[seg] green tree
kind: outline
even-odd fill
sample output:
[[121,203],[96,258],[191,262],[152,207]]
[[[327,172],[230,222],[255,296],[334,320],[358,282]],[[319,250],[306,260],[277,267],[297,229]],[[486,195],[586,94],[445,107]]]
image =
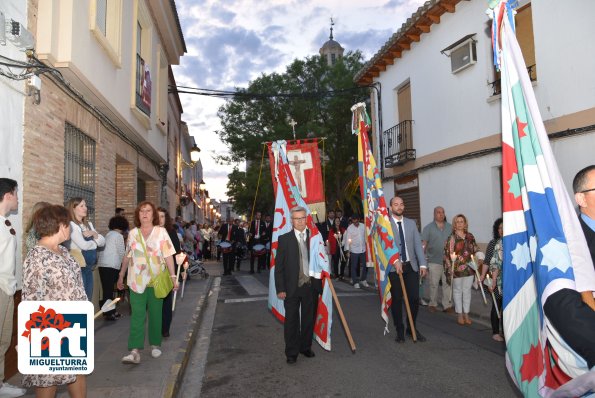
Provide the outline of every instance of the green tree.
[[[235,210],[250,216],[256,192],[264,142],[293,138],[289,118],[296,121],[296,138],[325,137],[323,164],[327,208],[343,207],[347,211],[358,211],[353,206],[360,207],[359,192],[354,186],[357,182],[357,137],[351,134],[351,105],[368,99],[368,91],[354,85],[353,76],[364,66],[361,52],[349,52],[330,67],[321,56],[308,57],[304,60],[294,60],[286,69],[285,73],[264,74],[252,81],[246,89],[238,89],[236,95],[220,108],[218,114],[223,128],[219,132],[222,141],[227,144],[230,150],[229,154],[218,158],[224,162],[247,162],[247,169],[245,173],[236,169],[230,174],[227,194],[234,203]],[[274,206],[273,192],[267,151],[266,150],[255,209],[271,214]]]

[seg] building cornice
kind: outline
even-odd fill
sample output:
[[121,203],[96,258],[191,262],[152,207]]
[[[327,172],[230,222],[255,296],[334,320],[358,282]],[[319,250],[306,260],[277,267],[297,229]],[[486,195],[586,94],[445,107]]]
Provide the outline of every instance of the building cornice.
[[412,44],[421,40],[422,34],[430,32],[431,25],[440,23],[440,18],[445,12],[455,13],[455,6],[462,0],[429,0],[416,11],[401,27],[364,66],[354,77],[355,83],[361,86],[366,86],[372,84],[374,79],[386,70],[387,66],[395,64],[395,59],[401,58],[403,52],[410,50]]

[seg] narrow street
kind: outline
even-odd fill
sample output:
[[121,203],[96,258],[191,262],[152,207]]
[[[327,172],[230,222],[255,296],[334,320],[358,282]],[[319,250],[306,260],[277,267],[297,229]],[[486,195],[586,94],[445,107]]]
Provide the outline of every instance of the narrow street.
[[[418,319],[418,328],[428,338],[427,342],[414,344],[409,338],[404,345],[397,345],[394,340],[395,335],[391,324],[391,333],[383,336],[383,325],[378,313],[379,309],[377,296],[372,289],[355,290],[346,283],[336,281],[335,286],[357,347],[356,353],[351,353],[337,314],[333,316],[332,351],[326,352],[314,343],[315,358],[299,357],[296,365],[286,365],[284,356],[283,327],[271,315],[267,308],[266,292],[269,280],[266,273],[251,275],[246,272],[247,264],[243,263],[244,270],[220,279],[220,287],[216,292],[216,308],[210,303],[213,313],[205,312],[196,346],[201,352],[193,352],[191,362],[186,370],[180,396],[194,397],[200,388],[200,397],[241,396],[257,397],[290,396],[318,396],[372,397],[398,393],[402,397],[510,397],[519,396],[507,375],[504,363],[504,345],[492,341],[489,325],[476,321],[469,328],[456,325],[454,316],[441,313],[432,314],[422,307]],[[216,276],[220,265],[212,263],[208,272]]]

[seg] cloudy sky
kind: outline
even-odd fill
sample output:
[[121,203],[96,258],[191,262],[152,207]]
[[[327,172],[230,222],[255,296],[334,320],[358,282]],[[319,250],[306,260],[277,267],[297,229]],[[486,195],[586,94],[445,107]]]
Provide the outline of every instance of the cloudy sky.
[[[334,19],[334,37],[347,51],[358,49],[362,51],[366,60],[371,58],[390,37],[424,1],[420,0],[241,0],[176,0],[177,7],[188,51],[174,71],[177,85],[218,90],[229,90],[239,87],[247,87],[248,83],[264,73],[281,72],[295,59],[315,55],[329,36],[330,18]],[[212,154],[225,152],[226,148],[215,133],[220,127],[217,111],[224,101],[217,98],[180,94],[184,110],[183,118],[187,123],[201,150],[204,178],[211,198],[226,199],[227,174],[232,170],[233,165],[217,165],[213,159]],[[292,129],[288,125],[288,139]]]

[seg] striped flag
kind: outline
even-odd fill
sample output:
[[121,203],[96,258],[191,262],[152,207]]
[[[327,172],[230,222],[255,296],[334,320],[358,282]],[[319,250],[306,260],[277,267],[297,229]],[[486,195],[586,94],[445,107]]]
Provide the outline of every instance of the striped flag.
[[552,326],[543,310],[547,298],[562,289],[572,289],[580,292],[595,290],[595,273],[577,217],[554,158],[514,30],[513,10],[506,1],[502,1],[491,11],[494,20],[492,33],[496,65],[501,69],[502,100],[503,206],[504,229],[503,246],[503,317],[507,349],[507,365],[512,377],[526,397],[547,396],[569,380],[587,374],[586,362],[567,345]]
[[389,311],[391,304],[390,282],[388,276],[391,267],[399,258],[398,248],[395,242],[378,169],[370,147],[368,134],[370,121],[363,103],[358,103],[352,107],[352,132],[358,135],[358,156],[359,182],[365,220],[367,249],[369,256],[374,263],[376,280],[381,302],[381,316],[385,323],[385,333],[388,332]]
[[330,275],[328,258],[322,237],[315,224],[308,206],[304,201],[292,176],[288,163],[285,141],[277,141],[268,146],[274,160],[274,171],[276,188],[275,212],[273,226],[273,233],[271,247],[271,265],[269,277],[269,297],[268,302],[269,308],[279,321],[284,322],[285,318],[284,301],[277,298],[274,273],[275,269],[275,259],[278,246],[278,237],[292,230],[290,211],[293,207],[300,206],[307,210],[307,227],[310,232],[310,241],[309,276],[322,279],[323,291],[319,299],[314,329],[314,335],[317,342],[326,350],[331,350],[332,300],[332,295],[327,280]]

